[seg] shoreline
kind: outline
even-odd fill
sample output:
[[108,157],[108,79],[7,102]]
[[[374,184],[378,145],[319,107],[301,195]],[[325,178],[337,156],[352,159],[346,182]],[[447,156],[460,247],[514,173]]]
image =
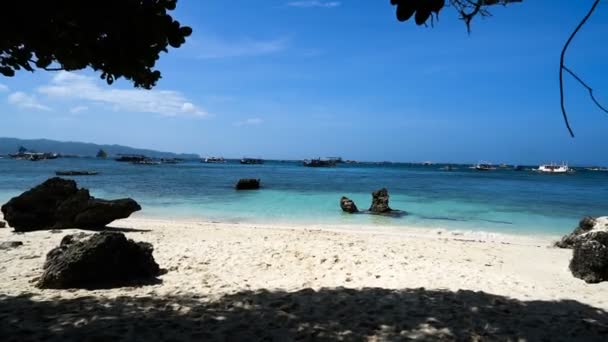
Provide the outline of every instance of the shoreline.
[[408,237],[465,239],[480,242],[493,242],[532,245],[551,245],[563,236],[559,234],[545,233],[530,234],[525,232],[519,233],[511,233],[486,230],[467,230],[442,227],[435,228],[419,226],[368,224],[338,224],[331,222],[320,224],[295,221],[272,223],[252,221],[225,221],[206,218],[188,217],[179,217],[161,218],[155,215],[148,215],[141,213],[135,213],[129,218],[116,221],[109,226],[114,226],[118,223],[130,223],[143,224],[144,222],[161,223],[171,222],[192,225],[206,224],[227,227],[241,227],[257,229],[300,230],[315,230],[335,232],[394,235]]

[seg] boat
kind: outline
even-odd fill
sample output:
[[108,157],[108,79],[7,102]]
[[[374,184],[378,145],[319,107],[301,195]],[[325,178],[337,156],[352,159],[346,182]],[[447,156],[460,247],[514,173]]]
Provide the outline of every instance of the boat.
[[133,161],[130,163],[137,165],[160,165],[161,163],[161,161],[148,158],[145,158],[147,159]]
[[224,163],[226,162],[224,158],[222,157],[207,157],[201,162],[208,163]]
[[308,167],[332,167],[336,166],[336,160],[316,158],[318,159],[308,159],[303,161],[303,166]]
[[473,168],[478,171],[489,171],[496,170],[496,167],[489,163],[479,163],[475,165],[474,166]]
[[246,164],[248,165],[257,164],[263,164],[264,162],[264,160],[259,158],[249,158],[245,157],[240,160],[241,165],[242,164]]
[[131,163],[143,161],[149,158],[143,155],[136,155],[120,154],[118,158],[114,159],[118,162],[131,162]]
[[536,171],[542,173],[561,174],[570,172],[574,171],[570,168],[569,168],[567,164],[564,164],[558,165],[554,163],[550,163],[552,164],[548,164],[540,165]]
[[57,171],[54,173],[58,176],[89,176],[98,175],[99,173],[100,172],[92,171],[81,171],[70,170],[66,171]]
[[586,169],[586,170],[591,171],[597,171],[604,172],[608,172],[608,168],[604,167],[589,167],[587,168]]
[[14,154],[9,154],[9,156],[13,159],[21,160],[38,161],[50,159],[56,159],[60,156],[56,153],[50,153],[28,152],[23,152],[19,152]]

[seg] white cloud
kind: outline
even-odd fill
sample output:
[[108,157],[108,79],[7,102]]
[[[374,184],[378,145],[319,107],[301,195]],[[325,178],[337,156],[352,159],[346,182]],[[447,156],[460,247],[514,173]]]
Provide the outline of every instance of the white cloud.
[[268,40],[258,40],[249,38],[237,39],[232,41],[211,36],[205,36],[197,40],[197,45],[201,46],[201,51],[198,57],[204,59],[212,59],[236,57],[247,57],[265,55],[276,53],[284,50],[288,47],[289,40],[285,38],[281,38]]
[[244,120],[236,122],[235,123],[236,126],[248,126],[259,125],[263,123],[263,120],[260,118],[249,118]]
[[61,71],[54,76],[50,84],[38,88],[39,93],[55,98],[70,100],[81,100],[91,104],[100,104],[121,111],[159,114],[167,116],[187,115],[203,117],[209,114],[195,105],[178,91],[162,90],[124,89],[113,88],[105,85],[101,86],[97,79],[79,74]]
[[7,99],[8,103],[16,106],[20,108],[29,109],[41,110],[46,111],[52,110],[48,106],[42,105],[34,95],[30,95],[23,92],[14,92],[9,95]]
[[70,109],[70,111],[71,113],[76,114],[81,112],[86,111],[89,109],[87,106],[77,106]]
[[5,85],[0,83],[0,92],[4,92],[9,91],[9,87]]
[[287,5],[291,7],[310,8],[316,7],[319,8],[333,8],[337,7],[341,5],[341,1],[325,1],[311,0],[308,0],[304,1],[292,1],[287,3]]

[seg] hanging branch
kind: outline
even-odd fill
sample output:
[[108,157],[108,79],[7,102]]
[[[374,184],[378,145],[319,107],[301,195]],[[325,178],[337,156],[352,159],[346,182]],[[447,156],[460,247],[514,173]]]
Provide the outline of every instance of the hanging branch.
[[562,50],[560,60],[559,80],[560,94],[560,99],[561,109],[564,121],[567,128],[569,132],[571,137],[574,137],[574,133],[570,126],[567,113],[565,107],[564,93],[563,78],[563,74],[564,70],[565,70],[577,79],[582,85],[588,89],[593,100],[602,110],[607,111],[595,100],[592,89],[588,86],[574,73],[564,66],[565,54],[571,42],[578,32],[584,25],[595,10],[600,0],[595,0],[595,1],[591,8],[587,14],[578,25],[566,42]]
[[576,79],[579,83],[589,91],[590,96],[592,100],[600,109],[608,114],[608,110],[602,105],[597,101],[593,93],[593,89],[589,86],[577,75],[571,70],[564,65],[563,69]]

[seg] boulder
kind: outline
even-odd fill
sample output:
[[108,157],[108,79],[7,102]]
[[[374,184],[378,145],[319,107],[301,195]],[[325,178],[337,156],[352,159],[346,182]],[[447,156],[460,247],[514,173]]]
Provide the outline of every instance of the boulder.
[[136,211],[141,210],[139,204],[132,199],[122,199],[109,201],[92,197],[87,189],[78,189],[75,181],[54,177],[12,199],[1,207],[4,218],[16,231],[23,232],[38,230],[72,228],[97,229],[102,228],[116,219],[126,218]]
[[373,213],[384,213],[389,212],[392,210],[389,206],[389,197],[388,192],[386,188],[382,188],[382,189],[372,192],[372,203],[369,211]]
[[581,242],[589,238],[589,233],[596,231],[608,231],[608,217],[600,217],[596,218],[590,217],[584,217],[579,223],[572,233],[563,236],[561,240],[555,243],[555,246],[561,248],[573,248],[576,243],[580,241]]
[[23,242],[19,241],[7,241],[5,242],[0,242],[0,250],[5,250],[9,249],[16,248],[23,245]]
[[345,212],[351,213],[355,213],[359,211],[355,203],[350,199],[344,196],[340,199],[340,205],[341,209]]
[[570,262],[569,268],[574,276],[583,280],[588,283],[598,283],[604,281],[608,281],[608,231],[596,231],[588,233],[586,238],[577,241],[574,246],[573,251],[573,257]]
[[105,231],[92,235],[82,234],[68,235],[63,238],[59,246],[53,249],[48,253],[43,267],[44,271],[37,284],[39,288],[63,289],[68,288],[84,288],[88,289],[120,287],[154,283],[160,274],[160,267],[155,261],[152,254],[153,248],[151,244],[127,239],[123,233]]
[[0,228],[5,228],[6,226],[6,222],[0,220]]
[[239,180],[236,185],[236,190],[252,190],[259,189],[260,187],[260,179],[239,179]]

